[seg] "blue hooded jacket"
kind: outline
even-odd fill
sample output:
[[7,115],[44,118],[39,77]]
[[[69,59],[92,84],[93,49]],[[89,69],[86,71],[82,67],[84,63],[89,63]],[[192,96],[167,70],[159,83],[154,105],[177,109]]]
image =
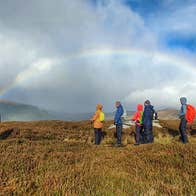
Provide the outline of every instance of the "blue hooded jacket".
[[154,109],[152,105],[146,105],[144,109],[143,118],[142,119],[144,126],[152,126],[153,118],[154,113],[155,113]]
[[181,97],[183,98],[180,98],[181,105],[182,105],[180,110],[179,117],[182,118],[186,115],[187,109],[187,99],[185,97]]
[[123,124],[122,119],[123,118],[121,118],[124,112],[122,105],[120,104],[117,108],[115,115],[114,121],[116,125],[122,125]]

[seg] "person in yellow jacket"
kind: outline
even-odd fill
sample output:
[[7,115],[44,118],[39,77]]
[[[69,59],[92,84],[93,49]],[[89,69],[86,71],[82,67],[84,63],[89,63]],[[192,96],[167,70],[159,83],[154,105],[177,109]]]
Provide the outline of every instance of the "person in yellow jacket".
[[99,145],[101,142],[102,132],[104,117],[104,113],[102,112],[103,106],[101,104],[97,104],[96,109],[96,111],[91,120],[91,121],[93,124],[95,136],[95,145]]

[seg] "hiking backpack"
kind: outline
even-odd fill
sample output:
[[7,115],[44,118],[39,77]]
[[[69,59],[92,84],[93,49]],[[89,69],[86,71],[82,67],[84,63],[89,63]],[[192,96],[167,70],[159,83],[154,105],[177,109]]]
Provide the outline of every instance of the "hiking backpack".
[[100,122],[103,122],[105,119],[105,115],[101,110],[99,117]]
[[187,106],[186,119],[188,122],[189,123],[193,123],[194,120],[196,115],[196,111],[194,107],[194,106],[188,104]]

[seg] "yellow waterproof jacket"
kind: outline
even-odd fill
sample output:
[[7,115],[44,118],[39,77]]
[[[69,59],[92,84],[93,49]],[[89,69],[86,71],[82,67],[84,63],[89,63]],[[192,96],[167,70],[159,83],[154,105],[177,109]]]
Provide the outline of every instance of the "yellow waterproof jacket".
[[103,122],[100,121],[100,115],[102,111],[103,106],[100,104],[99,103],[96,107],[97,110],[96,111],[94,115],[91,120],[93,121],[93,126],[94,128],[98,128],[99,129],[103,127]]

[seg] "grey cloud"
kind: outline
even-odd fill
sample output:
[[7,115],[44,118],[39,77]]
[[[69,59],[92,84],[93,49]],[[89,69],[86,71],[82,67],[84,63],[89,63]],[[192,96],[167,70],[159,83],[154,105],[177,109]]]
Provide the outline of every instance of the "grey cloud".
[[[3,95],[4,98],[40,106],[47,109],[70,112],[86,112],[94,110],[94,105],[98,102],[103,103],[107,111],[112,111],[114,100],[122,100],[128,107],[132,107],[137,101],[142,100],[150,93],[156,99],[158,104],[159,89],[164,89],[165,92],[172,87],[178,88],[181,83],[186,83],[185,69],[178,68],[172,60],[165,62],[156,60],[156,56],[153,52],[164,53],[164,51],[159,51],[157,44],[157,39],[158,35],[151,31],[139,15],[121,3],[114,0],[106,5],[100,5],[96,8],[88,4],[88,1],[76,0],[69,1],[65,0],[54,1],[50,0],[36,0],[27,2],[23,0],[15,1],[8,0],[0,3],[0,25],[1,35],[7,49],[1,46],[0,51],[0,66],[1,70],[8,69],[2,72],[1,77],[0,85],[3,90],[9,82],[14,84],[12,88]],[[80,57],[74,58],[79,53],[92,48],[101,50],[105,48],[109,48],[115,51],[116,48],[125,48],[143,50],[147,52],[152,51],[152,57],[146,57],[141,54],[133,55],[112,54],[108,55],[85,55]],[[190,73],[190,78],[195,84],[194,73]],[[172,95],[177,96],[182,90],[180,89]],[[74,54],[72,58],[68,58],[69,54]],[[167,98],[165,104],[171,103]],[[186,92],[192,97],[195,94]],[[187,74],[191,72],[189,68]]]

